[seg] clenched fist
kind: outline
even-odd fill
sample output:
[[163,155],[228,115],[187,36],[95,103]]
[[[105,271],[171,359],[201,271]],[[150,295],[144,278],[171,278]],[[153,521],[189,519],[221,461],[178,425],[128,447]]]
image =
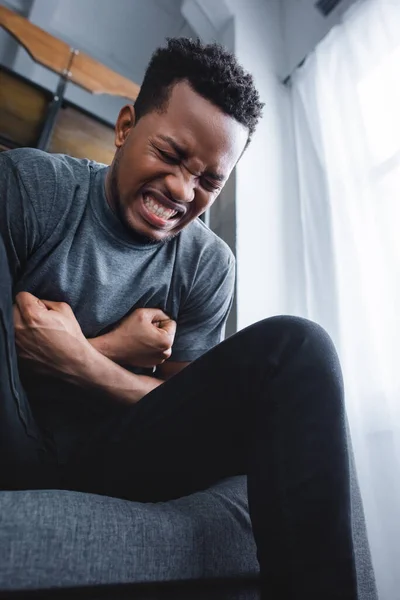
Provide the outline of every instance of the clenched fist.
[[18,354],[21,359],[28,361],[34,369],[68,378],[72,377],[86,357],[89,346],[75,317],[69,305],[62,303],[42,300],[27,292],[22,292],[16,295],[16,303],[13,308],[15,338]]
[[142,308],[134,311],[122,320],[115,329],[100,337],[90,340],[91,344],[98,350],[116,363],[128,366],[150,368],[160,365],[171,356],[176,329],[176,323],[159,309]]

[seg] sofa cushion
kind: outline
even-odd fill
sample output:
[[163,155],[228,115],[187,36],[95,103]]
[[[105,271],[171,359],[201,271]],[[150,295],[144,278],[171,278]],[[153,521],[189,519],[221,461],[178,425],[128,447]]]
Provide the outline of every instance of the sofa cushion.
[[[91,584],[175,580],[258,574],[255,544],[248,512],[246,478],[242,476],[227,479],[208,489],[183,498],[163,503],[144,504],[100,496],[74,492],[49,490],[41,491],[0,492],[0,589],[37,588]],[[377,596],[359,489],[352,456],[351,459],[352,517],[360,600],[376,600]],[[235,595],[235,600],[253,600],[259,596],[253,592]]]
[[244,477],[235,477],[221,482],[206,491],[164,503],[144,504],[95,495],[66,491],[24,491],[0,493],[0,589],[33,588],[87,584],[184,579],[258,573],[256,550],[247,507],[246,481]]

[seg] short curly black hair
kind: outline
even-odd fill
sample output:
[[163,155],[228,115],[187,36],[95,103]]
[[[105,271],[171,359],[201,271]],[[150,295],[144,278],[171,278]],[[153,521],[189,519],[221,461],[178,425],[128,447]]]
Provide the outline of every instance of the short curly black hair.
[[154,110],[160,111],[164,110],[167,104],[174,84],[183,80],[187,81],[196,92],[220,108],[223,112],[232,117],[247,128],[249,132],[248,144],[260,118],[264,104],[260,101],[259,94],[255,87],[252,75],[246,72],[238,62],[235,56],[217,43],[204,44],[200,41],[182,37],[183,38],[167,38],[167,47],[157,49],[152,56],[146,71],[140,91],[135,103],[135,110],[137,121],[146,114]]

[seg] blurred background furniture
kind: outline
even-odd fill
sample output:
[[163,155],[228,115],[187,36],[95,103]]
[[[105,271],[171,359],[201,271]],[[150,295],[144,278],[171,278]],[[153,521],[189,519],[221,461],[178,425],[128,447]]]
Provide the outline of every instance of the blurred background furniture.
[[85,110],[65,99],[66,86],[72,83],[94,94],[109,94],[123,97],[132,102],[136,99],[139,90],[139,86],[79,50],[70,46],[4,6],[0,6],[0,26],[13,36],[26,50],[34,61],[42,65],[59,75],[58,87],[53,93],[5,67],[0,65],[0,150],[29,146],[56,153],[64,153],[80,158],[87,158],[107,164],[111,162],[114,152],[114,125]]

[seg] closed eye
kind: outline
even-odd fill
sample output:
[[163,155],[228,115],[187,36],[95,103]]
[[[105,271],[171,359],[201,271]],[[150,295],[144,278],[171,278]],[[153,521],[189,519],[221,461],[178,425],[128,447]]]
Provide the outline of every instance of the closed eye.
[[176,165],[180,164],[181,160],[177,157],[176,156],[166,152],[159,149],[158,150],[158,151],[163,160],[169,164],[173,164]]
[[210,181],[206,179],[202,178],[201,184],[204,189],[211,192],[216,192],[220,191],[220,186],[217,185],[219,184],[215,184]]

